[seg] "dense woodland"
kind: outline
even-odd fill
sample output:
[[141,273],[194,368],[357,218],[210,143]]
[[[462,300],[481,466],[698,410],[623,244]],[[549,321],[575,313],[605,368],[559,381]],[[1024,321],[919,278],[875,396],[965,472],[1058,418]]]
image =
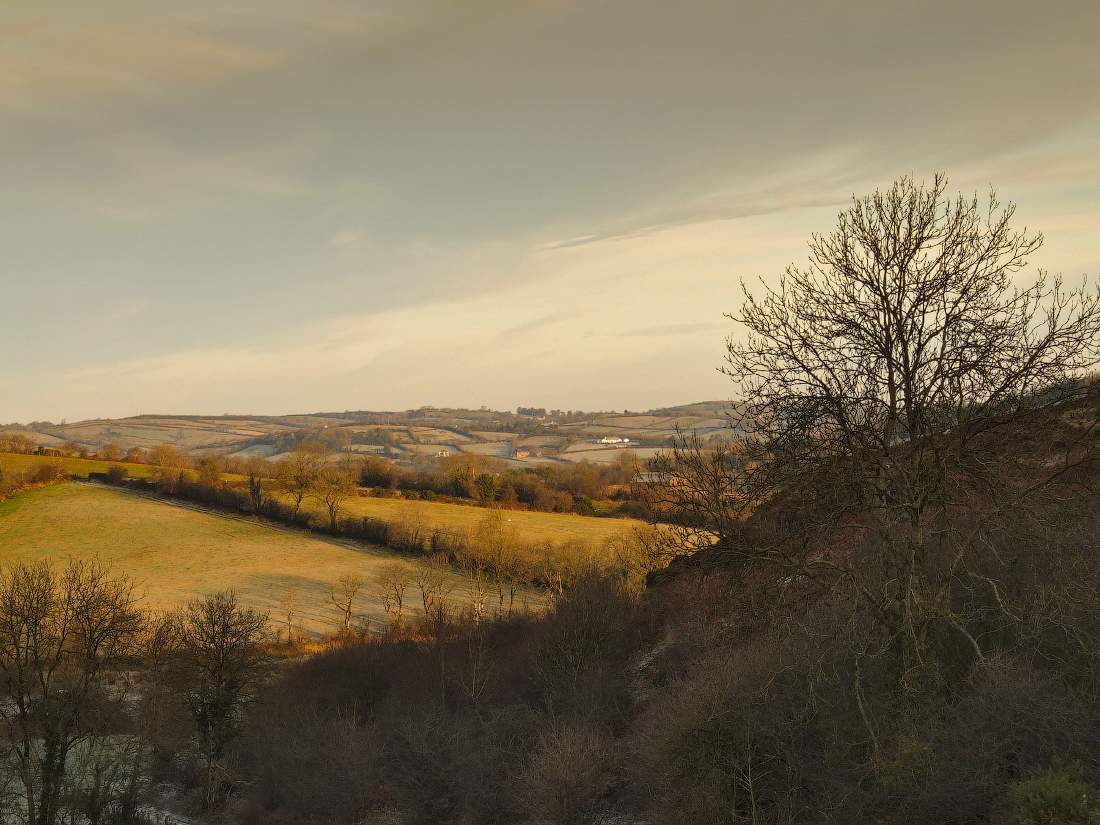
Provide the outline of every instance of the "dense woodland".
[[[809,262],[747,296],[735,319],[746,333],[730,340],[725,367],[745,403],[735,408],[742,439],[710,445],[685,437],[658,467],[663,482],[644,492],[655,521],[644,579],[623,569],[581,571],[553,593],[544,615],[490,614],[438,604],[382,635],[341,634],[313,655],[264,642],[265,622],[226,593],[197,600],[169,617],[140,615],[131,585],[94,566],[11,568],[0,581],[0,664],[7,678],[8,810],[45,825],[77,811],[94,823],[150,821],[149,804],[242,823],[731,823],[975,823],[1089,825],[1100,813],[1100,389],[1100,294],[1041,277],[1029,286],[1015,286],[1042,237],[1012,227],[1013,207],[949,195],[940,178],[925,186],[907,179],[850,205],[832,233],[811,240]],[[169,472],[159,484],[192,483]]]

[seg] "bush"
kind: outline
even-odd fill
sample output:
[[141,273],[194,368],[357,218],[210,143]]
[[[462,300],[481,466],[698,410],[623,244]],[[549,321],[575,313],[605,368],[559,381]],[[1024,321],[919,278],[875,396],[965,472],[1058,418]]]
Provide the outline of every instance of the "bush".
[[1082,779],[1079,772],[1049,769],[1042,773],[1014,784],[1011,789],[1015,810],[1014,825],[1091,825],[1100,821],[1100,815],[1092,809],[1100,800],[1100,792]]
[[562,825],[592,821],[610,787],[615,763],[615,744],[611,736],[588,725],[572,723],[557,726],[540,739],[521,781],[522,793],[530,813]]

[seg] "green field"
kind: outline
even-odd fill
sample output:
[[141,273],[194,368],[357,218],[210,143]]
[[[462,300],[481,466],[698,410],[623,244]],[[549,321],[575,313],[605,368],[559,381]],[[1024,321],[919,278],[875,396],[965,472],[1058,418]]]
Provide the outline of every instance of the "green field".
[[125,468],[131,477],[143,478],[150,477],[155,468],[146,464],[119,462],[111,462],[94,459],[84,459],[72,457],[61,457],[28,455],[12,453],[0,453],[0,469],[23,470],[47,464],[60,465],[69,475],[85,477],[92,472],[105,472],[112,463],[116,463]]
[[[359,574],[369,581],[356,609],[377,625],[384,615],[378,599],[379,589],[371,578],[381,568],[395,562],[412,568],[421,562],[383,551],[315,538],[307,534],[244,519],[217,515],[150,499],[134,493],[74,482],[66,482],[15,496],[0,505],[0,562],[99,558],[136,581],[146,607],[168,609],[202,594],[232,586],[247,604],[272,613],[273,624],[280,625],[280,605],[288,589],[296,591],[299,615],[294,623],[313,633],[332,630],[339,616],[329,600],[329,588],[343,574]],[[453,575],[454,598],[464,598],[461,577]],[[419,595],[411,586],[405,603],[418,603]]]

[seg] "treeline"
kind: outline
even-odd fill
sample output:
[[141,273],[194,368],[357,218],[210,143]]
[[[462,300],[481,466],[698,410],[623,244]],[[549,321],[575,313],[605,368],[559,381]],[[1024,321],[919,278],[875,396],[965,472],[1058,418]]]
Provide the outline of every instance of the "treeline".
[[[354,491],[339,467],[321,463],[314,469],[291,465],[274,480],[253,472],[242,484],[231,484],[183,470],[159,467],[160,473],[149,479],[128,478],[125,467],[114,465],[105,473],[92,473],[93,479],[140,491],[183,499],[223,511],[258,516],[272,521],[386,548],[405,554],[444,560],[468,577],[477,602],[487,600],[489,591],[495,592],[501,605],[513,603],[520,590],[533,586],[557,596],[592,571],[616,575],[638,587],[647,574],[667,561],[657,528],[643,527],[628,528],[600,542],[572,539],[560,542],[530,540],[511,524],[500,509],[490,509],[475,528],[468,530],[446,530],[430,524],[418,508],[411,508],[392,520],[346,515],[345,504]],[[319,506],[316,512],[302,506],[311,500]],[[328,473],[329,481],[317,480]]]
[[6,469],[0,466],[0,502],[22,491],[50,485],[65,478],[65,470],[56,464],[46,463],[22,470]]
[[427,500],[440,497],[452,497],[505,508],[580,514],[591,516],[612,515],[645,518],[650,514],[645,499],[637,495],[631,483],[640,469],[633,456],[625,455],[615,462],[596,464],[585,462],[565,464],[541,464],[530,467],[516,468],[486,457],[454,456],[445,458],[428,468],[410,469],[373,457],[363,459],[359,482],[379,495],[388,492],[412,493]]
[[132,463],[144,463],[152,452],[138,447],[123,449],[117,442],[110,442],[98,448],[71,441],[47,444],[41,444],[20,433],[0,433],[0,452],[34,455],[44,455],[60,457],[93,458],[111,461],[124,461]]

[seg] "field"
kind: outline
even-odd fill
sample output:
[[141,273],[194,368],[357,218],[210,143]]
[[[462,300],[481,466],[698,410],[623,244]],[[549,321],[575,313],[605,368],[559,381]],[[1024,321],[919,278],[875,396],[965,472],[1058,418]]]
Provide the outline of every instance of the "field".
[[[382,568],[396,562],[414,569],[420,562],[380,550],[316,538],[309,535],[243,519],[217,515],[146,498],[136,494],[83,483],[67,482],[18,495],[0,505],[0,562],[99,558],[136,581],[146,607],[168,609],[203,594],[232,586],[248,605],[271,613],[273,625],[279,626],[280,606],[289,588],[296,591],[299,615],[294,624],[312,633],[333,630],[338,613],[329,600],[329,588],[343,574],[360,574],[369,581],[355,608],[376,626],[384,619],[378,596],[380,588],[371,578]],[[452,575],[453,599],[465,596],[460,576]],[[420,596],[411,587],[405,603],[417,603]]]
[[[69,475],[85,477],[92,472],[105,472],[113,463],[94,459],[84,459],[72,457],[59,457],[28,455],[9,453],[0,453],[0,469],[20,471],[46,464],[60,465]],[[149,478],[155,468],[149,465],[120,462],[118,463],[128,471],[129,476],[137,478]]]
[[[485,519],[488,512],[485,508],[446,503],[371,497],[357,497],[347,500],[346,515],[365,516],[390,522],[420,520],[425,528],[457,532],[475,529]],[[503,516],[518,532],[524,542],[546,542],[552,545],[559,545],[571,540],[582,540],[598,546],[612,535],[633,529],[643,523],[632,519],[604,518],[566,514],[506,510]],[[304,505],[311,512],[322,515],[319,507]]]
[[[337,430],[354,441],[356,434],[380,430],[389,433],[395,454],[401,461],[412,463],[445,448],[453,454],[469,453],[499,456],[514,467],[528,463],[609,460],[605,454],[577,452],[586,447],[597,449],[600,437],[615,435],[653,446],[666,441],[678,431],[695,432],[702,438],[718,437],[727,429],[728,402],[703,402],[645,412],[612,412],[570,413],[560,422],[553,413],[533,417],[498,411],[424,408],[397,412],[356,412],[274,416],[227,416],[147,415],[111,420],[104,419],[58,424],[40,424],[33,431],[14,424],[6,430],[52,447],[71,440],[95,452],[110,441],[124,448],[148,448],[163,442],[196,456],[206,454],[276,454],[293,443],[289,436],[307,437],[332,436]],[[543,455],[518,461],[508,456],[512,443],[541,446]],[[561,451],[567,443],[579,449]]]
[[[487,516],[484,508],[445,503],[374,497],[354,497],[347,501],[345,515],[366,516],[387,521],[419,519],[425,528],[457,532],[475,528]],[[582,540],[599,545],[611,535],[640,526],[640,522],[630,519],[600,518],[567,514],[520,511],[507,511],[506,516],[526,542],[547,542],[556,545],[572,540]],[[86,477],[89,472],[103,472],[110,466],[108,462],[88,459],[47,457],[0,453],[0,468],[22,469],[48,463],[62,465],[70,475]],[[122,463],[132,477],[149,477],[155,468],[148,465]],[[307,499],[303,505],[304,509],[321,517],[323,511],[318,503]],[[238,477],[226,476],[231,480]]]

